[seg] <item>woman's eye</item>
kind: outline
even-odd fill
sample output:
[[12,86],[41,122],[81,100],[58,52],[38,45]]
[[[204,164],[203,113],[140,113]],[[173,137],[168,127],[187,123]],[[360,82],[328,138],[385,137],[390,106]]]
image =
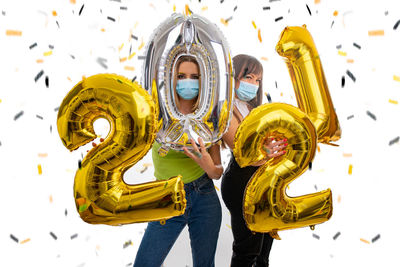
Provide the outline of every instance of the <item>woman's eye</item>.
[[178,76],[178,79],[184,79],[185,77],[186,76],[182,74],[178,74],[177,78]]
[[199,79],[199,75],[192,75],[191,78],[194,79]]
[[244,78],[247,79],[248,79],[248,80],[252,78],[252,77],[248,75]]

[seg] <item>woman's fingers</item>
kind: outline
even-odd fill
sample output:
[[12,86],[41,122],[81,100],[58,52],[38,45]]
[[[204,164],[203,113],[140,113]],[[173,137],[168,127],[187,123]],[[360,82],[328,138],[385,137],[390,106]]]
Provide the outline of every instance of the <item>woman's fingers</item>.
[[200,146],[200,150],[202,154],[205,150],[206,152],[206,149],[203,141],[201,137],[199,137],[198,139]]

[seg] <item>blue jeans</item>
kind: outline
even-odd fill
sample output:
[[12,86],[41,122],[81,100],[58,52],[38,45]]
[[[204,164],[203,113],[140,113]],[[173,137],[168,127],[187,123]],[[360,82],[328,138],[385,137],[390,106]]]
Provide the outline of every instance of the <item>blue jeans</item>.
[[218,237],[222,218],[221,205],[212,180],[205,174],[196,180],[190,183],[184,185],[187,203],[186,209],[183,215],[174,217],[165,221],[164,226],[157,221],[153,222],[149,222],[137,253],[134,265],[136,267],[157,267],[161,266],[170,250],[184,227],[188,225],[193,264],[194,267],[214,267],[214,261]]

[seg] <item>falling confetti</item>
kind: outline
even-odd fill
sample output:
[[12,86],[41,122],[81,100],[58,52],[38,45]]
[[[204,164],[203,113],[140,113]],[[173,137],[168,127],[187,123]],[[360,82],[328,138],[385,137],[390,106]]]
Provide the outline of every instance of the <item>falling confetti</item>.
[[45,84],[48,89],[49,87],[49,78],[47,75],[45,78]]
[[345,76],[342,76],[341,83],[341,84],[342,89],[345,85]]
[[18,243],[19,242],[18,237],[17,239],[14,235],[10,234],[10,238],[16,242]]
[[366,111],[367,115],[373,119],[374,120],[376,120],[376,116],[372,113],[370,111]]
[[270,10],[270,7],[268,6],[264,7],[263,6],[263,10]]
[[373,243],[379,239],[380,238],[380,234],[377,235],[371,240],[372,242]]
[[336,47],[337,49],[341,49],[342,47],[342,45],[337,45]]
[[48,233],[53,237],[54,240],[57,240],[57,236],[52,232]]
[[70,236],[70,238],[71,240],[77,238],[78,236],[78,234],[76,233]]
[[35,76],[34,81],[36,82],[39,80],[37,79],[41,79],[40,78],[44,73],[44,71],[42,70]]
[[354,46],[359,49],[361,49],[361,46],[356,43],[353,43],[353,47]]
[[347,117],[347,120],[354,118],[354,115],[351,115]]
[[352,153],[343,153],[343,157],[352,157]]
[[106,64],[105,64],[107,61],[107,59],[99,57],[98,57],[96,61],[98,61],[96,62],[102,66],[102,67],[106,69],[108,68]]
[[83,4],[80,9],[79,13],[77,14],[80,16],[83,10],[84,6],[84,4]]
[[355,76],[348,70],[346,70],[346,74],[353,80],[354,83],[356,80]]
[[320,238],[320,236],[314,233],[311,235],[315,238],[319,240]]
[[20,244],[24,244],[30,241],[32,239],[28,238],[20,242]]
[[30,44],[29,49],[32,49],[37,46],[37,43],[35,43],[31,45]]
[[130,239],[129,241],[126,241],[123,245],[123,247],[124,249],[131,245],[133,245],[133,243]]
[[276,18],[275,17],[275,22],[276,22],[283,19],[283,17],[281,16]]
[[353,166],[351,163],[348,168],[348,174],[351,175],[352,173]]
[[393,28],[395,30],[396,30],[400,23],[400,20],[398,20],[395,24]]
[[16,120],[24,114],[24,111],[21,111],[14,116],[14,120]]
[[361,241],[367,244],[370,244],[370,242],[362,238],[360,238],[360,242]]
[[400,77],[395,75],[393,75],[393,80],[396,81],[400,82]]
[[108,16],[107,19],[112,21],[115,22],[115,18],[111,17]]
[[347,53],[339,50],[338,53],[340,56],[347,56]]
[[42,167],[39,163],[37,167],[38,169],[38,174],[41,175],[42,175]]
[[335,240],[339,237],[341,233],[339,232],[338,232],[333,236],[333,240]]
[[127,7],[123,6],[122,7],[121,5],[120,10],[127,10]]
[[6,35],[9,36],[22,36],[22,31],[14,30],[6,30]]
[[389,103],[394,104],[398,104],[398,101],[390,99],[389,98]]
[[373,31],[369,31],[368,34],[370,36],[383,36],[384,34],[384,30],[371,30]]
[[310,16],[312,16],[311,10],[310,9],[308,5],[306,3],[306,6]]
[[52,55],[52,50],[49,51],[45,52],[44,51],[43,56],[48,56]]
[[389,142],[389,146],[393,145],[394,144],[399,142],[400,138],[400,136],[397,137],[393,139]]
[[258,39],[260,42],[261,44],[262,42],[261,32],[259,28],[258,30]]
[[254,29],[257,29],[257,27],[254,21],[252,21],[252,26],[253,24]]

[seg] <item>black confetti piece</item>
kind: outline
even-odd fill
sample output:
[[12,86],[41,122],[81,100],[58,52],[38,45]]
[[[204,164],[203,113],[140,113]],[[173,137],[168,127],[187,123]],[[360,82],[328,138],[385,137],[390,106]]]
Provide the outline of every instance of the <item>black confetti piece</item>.
[[0,142],[0,147],[2,144],[0,140]]
[[138,60],[142,60],[146,59],[146,56],[138,56]]
[[60,27],[60,26],[57,20],[56,23],[58,27],[59,29]]
[[21,111],[14,116],[14,120],[16,120],[24,114],[24,111]]
[[312,169],[312,162],[309,162],[309,167],[308,165],[310,172]]
[[331,25],[331,29],[333,26],[335,21],[332,21]]
[[314,188],[317,192],[318,190],[318,189],[317,185],[314,185]]
[[122,7],[121,5],[120,10],[127,10],[127,7],[123,6]]
[[54,49],[54,46],[53,45],[49,45],[50,50],[51,49]]
[[388,14],[388,11],[385,11],[385,16],[389,15]]
[[354,46],[359,49],[361,49],[361,46],[356,43],[353,43],[353,47]]
[[233,10],[235,12],[237,10],[237,6],[235,6]]
[[121,3],[121,0],[111,0],[109,1],[113,1]]
[[221,5],[224,1],[225,0],[220,0]]
[[75,59],[75,56],[74,55],[70,55],[71,58],[74,59]]
[[59,106],[55,108],[54,107],[54,111],[58,111],[59,110]]
[[77,238],[78,236],[77,232],[76,234],[71,235],[70,239],[72,240],[73,239]]
[[106,69],[109,67],[104,63],[107,62],[107,59],[99,57],[98,57],[96,61],[97,61],[97,63],[101,65],[101,66]]
[[270,10],[270,7],[269,6],[265,6],[264,8],[263,6],[263,10]]
[[52,125],[50,125],[50,133],[52,133]]
[[48,89],[49,87],[49,78],[47,75],[45,78],[45,84]]
[[271,97],[269,93],[267,93],[267,96],[266,94],[268,102],[271,103],[272,101]]
[[68,214],[68,212],[66,208],[64,213],[66,217]]
[[398,20],[395,24],[393,28],[395,30],[396,30],[400,23],[400,20]]
[[131,37],[136,40],[138,40],[138,37],[132,34],[131,33]]
[[283,19],[282,15],[281,17],[275,18],[275,22],[276,22]]
[[277,81],[275,81],[275,87],[278,88]]
[[83,10],[84,6],[84,3],[80,9],[79,13],[77,14],[80,16]]
[[78,160],[78,168],[81,169],[82,165],[82,161],[80,160]]
[[56,240],[57,240],[57,236],[52,232],[50,232],[50,235]]
[[346,74],[353,80],[354,83],[356,80],[355,76],[348,70],[346,70]]
[[226,23],[230,21],[231,19],[232,21],[232,16],[228,17],[230,18],[225,19],[225,21]]
[[36,115],[36,117],[42,120],[43,120],[43,117],[39,115]]
[[137,76],[135,76],[132,78],[132,82],[134,82],[137,78]]
[[318,235],[313,233],[312,236],[317,239],[319,240],[320,238],[320,236]]
[[389,146],[393,145],[394,144],[399,142],[400,138],[399,136],[393,139],[389,142]]
[[142,170],[140,172],[141,174],[145,172],[148,168],[147,166]]
[[333,236],[333,240],[335,240],[339,237],[341,233],[339,232],[338,232]]
[[351,115],[347,117],[347,120],[354,118],[354,115]]
[[31,49],[37,46],[37,45],[36,41],[35,43],[29,46],[29,49]]
[[126,247],[127,247],[134,244],[132,242],[130,239],[129,241],[126,241],[123,245],[124,250]]
[[312,16],[311,10],[310,9],[308,5],[306,3],[306,6],[310,16]]
[[6,12],[4,11],[2,11],[2,15],[5,16],[6,14]]
[[35,77],[34,79],[36,83],[37,81],[44,73],[44,72],[42,69]]
[[341,83],[341,84],[342,89],[345,85],[345,76],[342,76]]
[[[134,263],[129,263],[125,266],[128,267]],[[199,2],[200,2],[200,1],[199,0]]]
[[111,21],[115,22],[115,18],[111,17],[108,16],[107,19],[111,20]]
[[10,234],[10,238],[14,240],[14,241],[18,243],[19,242],[18,237],[17,239],[14,235]]
[[340,45],[337,45],[336,47],[337,49],[341,49],[342,47],[341,43]]
[[373,243],[379,239],[380,238],[380,234],[376,235],[372,240],[372,244]]
[[369,116],[374,120],[376,120],[376,116],[372,113],[369,111],[366,112],[368,116]]
[[269,2],[274,2],[279,1],[281,0],[269,0]]

